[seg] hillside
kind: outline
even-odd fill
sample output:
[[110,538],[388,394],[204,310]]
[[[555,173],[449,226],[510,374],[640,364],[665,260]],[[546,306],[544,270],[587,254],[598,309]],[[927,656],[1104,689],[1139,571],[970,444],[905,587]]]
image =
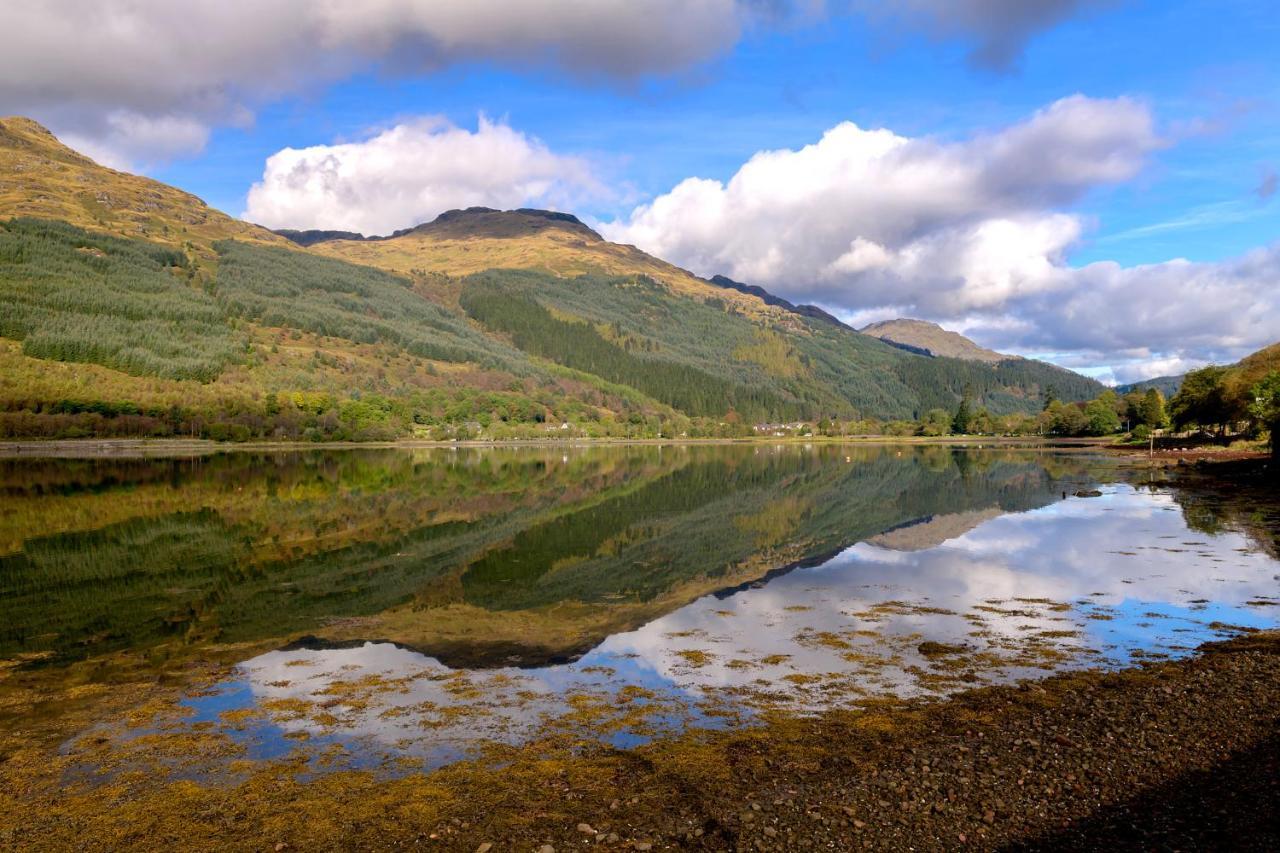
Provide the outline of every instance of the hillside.
[[208,206],[195,196],[153,180],[106,168],[62,144],[42,125],[22,117],[0,118],[0,217],[26,216],[65,222],[94,231],[135,238],[177,248],[192,247],[208,257],[213,241],[229,238],[272,245],[286,245],[284,239],[263,228],[233,218]]
[[858,331],[910,351],[934,357],[947,357],[993,364],[1017,357],[1002,354],[982,347],[958,333],[946,330],[934,323],[920,320],[903,318],[869,324]]
[[1135,391],[1144,392],[1151,388],[1159,390],[1166,399],[1173,397],[1179,389],[1185,377],[1184,374],[1169,376],[1161,376],[1137,382],[1119,385],[1115,388],[1116,392],[1122,396]]
[[742,313],[801,329],[799,319],[784,309],[767,304],[752,295],[721,290],[689,272],[629,246],[609,242],[571,215],[535,210],[496,211],[485,207],[445,212],[432,221],[382,237],[351,239],[324,239],[309,243],[315,253],[405,274],[435,273],[458,277],[494,269],[534,270],[565,279],[583,275],[610,276],[647,276],[676,294],[704,298],[714,294]]
[[1235,379],[1242,384],[1251,386],[1262,380],[1269,373],[1273,371],[1280,371],[1280,343],[1276,343],[1262,349],[1244,358],[1233,366]]
[[780,307],[787,311],[802,316],[824,321],[836,326],[851,328],[834,316],[817,306],[808,304],[801,304],[797,305],[770,293],[763,288],[738,282],[723,275],[715,275],[708,281],[719,287],[756,296],[769,305]]
[[931,409],[954,410],[963,394],[995,414],[1038,411],[1047,390],[1066,400],[1086,400],[1101,389],[1093,380],[1023,359],[988,363],[916,355],[856,332],[825,314],[734,282],[709,282],[629,246],[609,243],[572,215],[547,211],[468,208],[382,238],[327,231],[272,233],[214,211],[184,192],[95,165],[25,120],[6,120],[0,142],[0,288],[0,436],[199,435],[217,438],[389,439],[407,435],[447,438],[559,435],[747,435],[756,422],[918,418]]

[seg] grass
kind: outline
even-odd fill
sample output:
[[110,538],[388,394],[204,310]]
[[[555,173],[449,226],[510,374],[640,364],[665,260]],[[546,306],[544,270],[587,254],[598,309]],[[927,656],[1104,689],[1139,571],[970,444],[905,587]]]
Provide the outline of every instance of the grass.
[[0,118],[0,214],[58,220],[95,231],[142,239],[198,254],[202,266],[213,263],[213,242],[230,238],[269,245],[289,246],[287,241],[266,229],[233,218],[211,208],[195,196],[156,181],[103,167],[59,142],[49,131],[27,118]]

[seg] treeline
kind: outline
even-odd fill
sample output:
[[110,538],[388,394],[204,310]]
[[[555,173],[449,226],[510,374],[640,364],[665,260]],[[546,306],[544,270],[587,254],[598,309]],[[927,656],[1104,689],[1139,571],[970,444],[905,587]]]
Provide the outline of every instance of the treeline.
[[994,414],[1002,415],[1017,413],[1031,414],[1036,404],[1047,396],[1069,401],[1089,400],[1101,393],[1103,386],[1095,380],[1042,362],[1026,359],[1007,359],[994,365],[948,358],[915,357],[902,359],[895,369],[896,374],[920,396],[920,413],[937,408],[954,409],[958,398],[966,396]]
[[64,223],[20,218],[0,223],[0,336],[22,341],[24,353],[38,358],[99,364],[134,375],[209,381],[243,354],[244,345],[233,332],[220,307],[206,294],[191,286],[192,272],[183,253],[144,242],[93,234]]
[[41,439],[186,437],[238,442],[255,441],[388,441],[410,436],[439,440],[546,438],[550,431],[557,435],[608,437],[662,437],[688,431],[691,422],[686,418],[646,416],[634,411],[616,417],[610,411],[556,391],[554,386],[541,386],[529,390],[487,391],[466,387],[448,387],[424,390],[397,397],[357,393],[345,399],[328,393],[302,392],[267,393],[256,399],[230,399],[209,405],[149,407],[126,401],[74,400],[7,400],[0,411],[0,439],[35,438]]
[[559,319],[530,295],[504,287],[496,280],[473,277],[460,298],[466,312],[489,329],[509,335],[518,348],[562,365],[640,390],[649,396],[692,416],[713,416],[735,411],[745,418],[799,417],[802,413],[800,405],[783,400],[771,392],[722,379],[687,364],[639,355],[604,338],[592,324]]
[[[1046,396],[1042,410],[1036,414],[1017,413],[994,414],[973,402],[973,395],[967,392],[955,409],[933,408],[915,420],[881,420],[870,418],[846,422],[824,419],[814,425],[798,424],[800,430],[827,436],[855,435],[924,436],[970,435],[1009,436],[1098,437],[1130,432],[1144,441],[1151,430],[1168,426],[1164,397],[1156,388],[1143,392],[1134,392],[1121,396],[1110,388],[1090,401],[1064,402],[1051,395]],[[794,432],[792,428],[780,425],[773,431]]]
[[1198,430],[1224,440],[1234,437],[1261,438],[1264,433],[1269,434],[1273,455],[1280,457],[1280,443],[1276,439],[1280,431],[1280,343],[1260,351],[1233,366],[1212,365],[1188,373],[1169,407],[1173,426],[1180,431]]

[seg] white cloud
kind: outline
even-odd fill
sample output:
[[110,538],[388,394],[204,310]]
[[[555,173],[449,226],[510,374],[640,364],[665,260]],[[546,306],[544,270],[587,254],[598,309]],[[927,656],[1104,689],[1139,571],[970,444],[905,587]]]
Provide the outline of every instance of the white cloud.
[[[0,113],[30,114],[63,136],[86,140],[94,151],[117,165],[198,152],[212,127],[241,122],[255,107],[287,94],[305,92],[369,69],[395,74],[425,73],[456,63],[480,61],[521,69],[553,69],[579,79],[621,81],[686,73],[729,51],[748,27],[814,23],[852,9],[873,18],[890,17],[905,26],[942,38],[974,41],[979,64],[1006,65],[1030,36],[1096,3],[1092,0],[898,0],[870,7],[859,0],[485,0],[156,0],[50,0],[0,3],[0,30],[6,34],[0,57]],[[146,122],[170,131],[159,146],[144,134],[120,131],[121,115],[139,129]]]
[[1128,99],[1096,100],[1075,96],[1056,102],[1018,125],[960,142],[914,139],[845,122],[828,130],[818,142],[796,150],[763,151],[755,155],[726,182],[692,178],[604,229],[611,238],[631,243],[704,274],[723,273],[743,281],[779,289],[791,296],[856,311],[893,303],[913,306],[917,312],[950,314],[998,306],[1008,299],[1053,285],[1052,272],[1084,229],[1079,217],[1049,209],[1075,201],[1093,187],[1132,178],[1159,143],[1147,107]]
[[863,129],[847,121],[827,131],[819,141],[797,150],[763,151],[750,158],[727,182],[692,178],[602,229],[612,239],[635,244],[704,275],[722,273],[798,301],[816,302],[860,323],[889,315],[916,316],[962,327],[982,344],[1003,351],[1055,354],[1055,360],[1077,366],[1112,364],[1125,376],[1166,366],[1237,358],[1280,337],[1280,245],[1222,263],[1195,263],[1183,260],[1126,268],[1111,262],[1072,268],[1068,258],[1089,224],[1069,208],[1094,188],[1131,179],[1162,144],[1146,106],[1128,99],[1098,100],[1075,96],[1057,102],[1010,128],[958,142],[906,138],[883,129]]
[[168,115],[154,117],[121,110],[108,113],[102,116],[99,130],[93,135],[83,136],[73,131],[63,136],[62,141],[74,149],[109,167],[127,171],[135,167],[136,162],[147,163],[163,162],[182,155],[200,152],[204,147],[209,137],[209,126],[188,116]]
[[1046,346],[1074,351],[1098,353],[1122,364],[1129,360],[1137,370],[1150,363],[1161,371],[1171,362],[1232,361],[1280,338],[1280,242],[1227,261],[1207,263],[1176,259],[1161,263],[1128,267],[1104,261],[1077,268],[1064,267],[1055,271],[1056,285],[1041,294],[1011,301],[1003,308],[1025,321],[1020,330],[1002,329],[1001,338],[1018,347]]
[[[5,48],[0,53],[0,113],[31,114],[64,135],[92,141],[89,147],[116,163],[200,149],[210,126],[243,120],[244,112],[271,98],[325,84],[371,66],[394,73],[417,73],[464,61],[485,60],[512,67],[552,67],[575,76],[626,80],[685,71],[724,52],[734,44],[744,26],[757,16],[756,3],[733,0],[377,0],[357,3],[331,0],[54,0],[42,3],[0,3],[0,31],[5,32]],[[159,150],[148,136],[119,130],[122,115],[137,129],[149,121],[157,129],[189,128],[180,148]]]
[[271,227],[342,229],[380,235],[431,219],[445,210],[473,206],[508,208],[523,206],[572,207],[573,199],[604,192],[583,160],[554,153],[536,139],[482,117],[475,132],[457,127],[440,118],[423,118],[397,125],[362,141],[297,149],[286,148],[268,158],[262,180],[251,187],[244,217]]
[[1208,362],[1198,359],[1175,357],[1140,358],[1114,366],[1111,371],[1111,376],[1117,384],[1129,384],[1159,377],[1180,375],[1204,366]]

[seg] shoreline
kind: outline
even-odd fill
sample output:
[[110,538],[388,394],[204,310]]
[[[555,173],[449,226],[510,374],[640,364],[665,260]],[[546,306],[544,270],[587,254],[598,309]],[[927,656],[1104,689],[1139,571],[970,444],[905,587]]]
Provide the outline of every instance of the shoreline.
[[153,458],[212,455],[243,452],[290,452],[351,450],[493,448],[566,448],[647,446],[806,445],[812,444],[873,446],[898,445],[1048,449],[1063,451],[1102,450],[1112,446],[1093,440],[992,436],[893,437],[895,436],[833,436],[785,437],[636,439],[628,438],[581,438],[478,441],[405,440],[384,442],[220,442],[204,439],[92,439],[0,440],[0,459],[27,458]]
[[950,849],[1001,850],[1114,849],[1276,849],[1280,831],[1280,630],[1204,644],[1188,657],[1113,670],[1087,669],[930,699],[882,701],[861,709],[829,711],[812,717],[776,714],[747,729],[685,732],[632,750],[586,747],[569,737],[424,774],[351,771],[314,775],[294,762],[265,762],[238,778],[205,784],[161,782],[131,770],[123,783],[62,785],[49,777],[50,765],[33,755],[2,762],[0,844],[29,849],[111,849],[179,845],[186,849],[380,849],[413,845],[448,851],[578,849],[639,850]]
[[[207,724],[158,726],[118,752],[105,737],[115,725],[164,709],[177,713],[183,689],[206,686],[233,664],[171,660],[161,678],[141,671],[111,687],[80,683],[88,668],[47,694],[14,690],[13,703],[37,700],[73,707],[65,738],[38,744],[30,728],[0,739],[0,849],[147,849],[158,846],[216,850],[378,849],[416,845],[442,851],[573,849],[643,850],[1240,848],[1275,849],[1280,842],[1280,631],[1264,631],[1206,644],[1176,660],[1149,659],[1123,667],[1069,670],[1012,684],[920,699],[883,698],[810,716],[768,709],[749,727],[670,734],[634,749],[615,749],[583,736],[593,729],[558,728],[522,747],[507,747],[428,773],[395,762],[367,770],[320,770],[300,758],[250,758]],[[1150,481],[1201,483],[1203,497],[1237,504],[1272,542],[1276,515],[1258,516],[1256,506],[1275,506],[1258,464],[1234,462],[1157,471]],[[1126,460],[1093,444],[1076,447],[1124,469]],[[231,773],[199,775],[229,758]]]

